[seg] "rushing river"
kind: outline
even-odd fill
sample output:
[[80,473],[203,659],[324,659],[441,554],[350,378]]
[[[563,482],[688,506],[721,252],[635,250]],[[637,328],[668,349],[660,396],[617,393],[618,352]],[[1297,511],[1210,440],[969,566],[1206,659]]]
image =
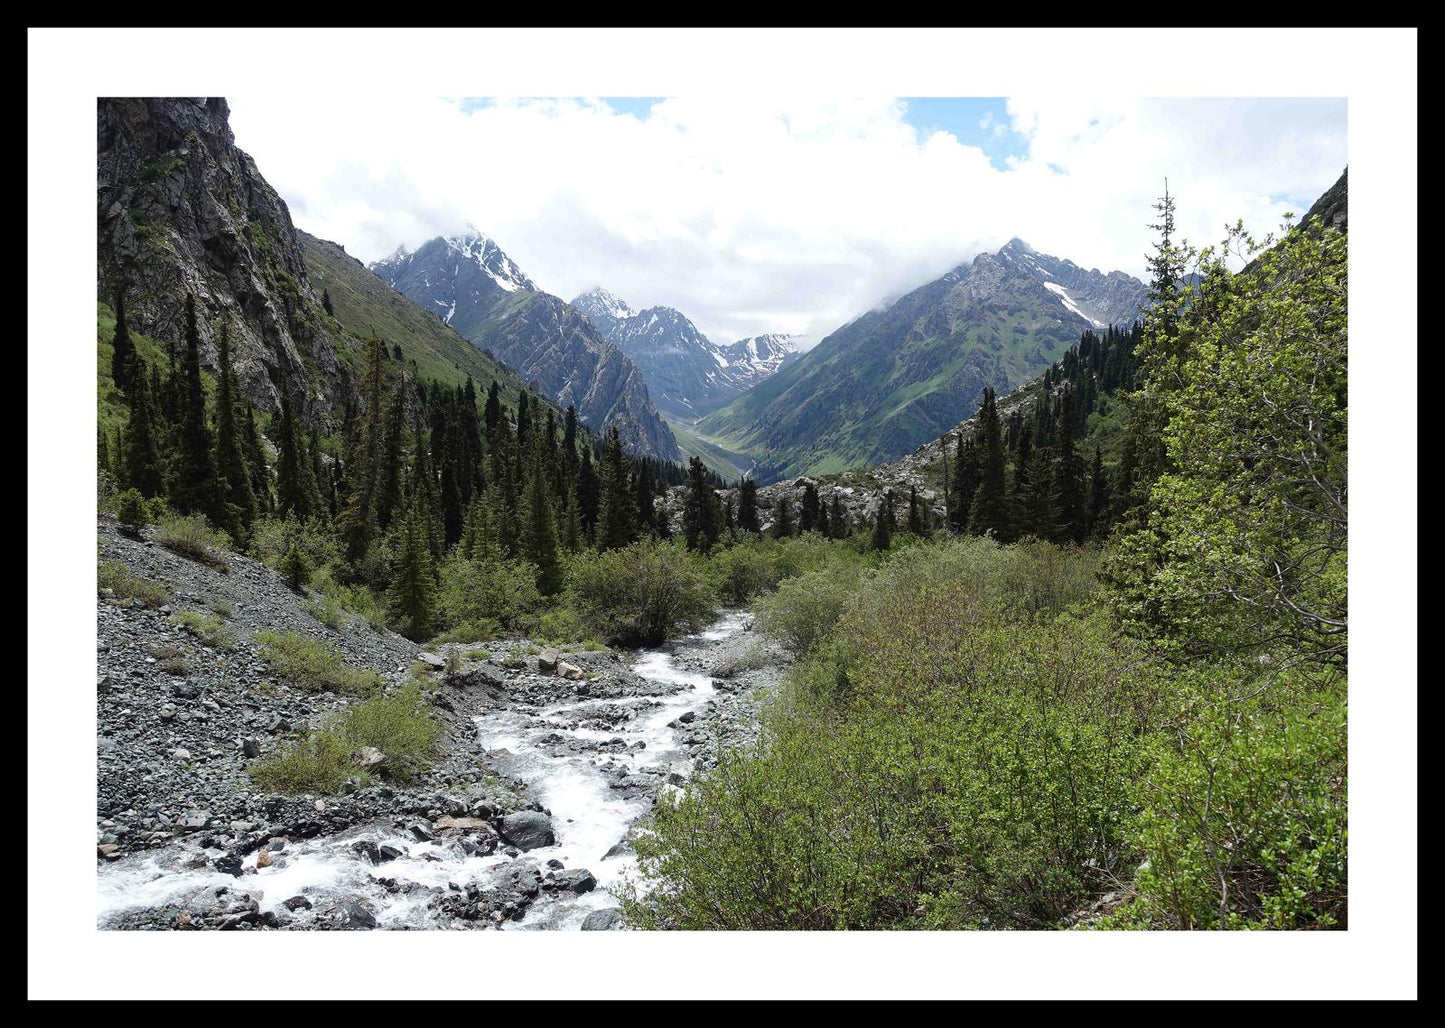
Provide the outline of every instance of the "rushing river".
[[[342,899],[364,899],[379,928],[443,928],[452,922],[431,903],[437,889],[491,888],[519,861],[534,862],[544,874],[551,859],[569,870],[590,870],[598,885],[590,892],[542,892],[521,920],[502,922],[506,930],[578,929],[589,912],[618,905],[611,889],[637,870],[630,848],[617,845],[653,806],[650,796],[610,788],[620,766],[632,774],[648,768],[677,780],[691,771],[671,723],[689,711],[699,712],[715,694],[710,677],[683,669],[673,649],[723,640],[745,629],[749,615],[730,611],[702,633],[641,654],[631,669],[640,677],[678,690],[660,696],[589,700],[583,696],[540,709],[500,709],[476,718],[479,741],[496,770],[525,780],[540,803],[550,810],[556,845],[531,850],[514,859],[500,848],[491,855],[468,855],[443,834],[427,842],[389,824],[362,826],[334,835],[290,842],[274,856],[272,866],[257,867],[258,851],[244,857],[244,868],[256,870],[237,878],[200,863],[218,853],[182,843],[134,856],[98,868],[98,922],[110,928],[128,912],[170,906],[190,906],[223,887],[256,898],[261,912],[285,912],[284,900],[303,895],[318,907]],[[354,848],[367,841],[402,852],[397,858],[377,866]],[[571,751],[567,738],[601,740],[623,739],[627,749]],[[636,708],[633,716],[601,729],[586,726],[614,721],[619,708]],[[306,914],[301,910],[291,926],[306,928]]]

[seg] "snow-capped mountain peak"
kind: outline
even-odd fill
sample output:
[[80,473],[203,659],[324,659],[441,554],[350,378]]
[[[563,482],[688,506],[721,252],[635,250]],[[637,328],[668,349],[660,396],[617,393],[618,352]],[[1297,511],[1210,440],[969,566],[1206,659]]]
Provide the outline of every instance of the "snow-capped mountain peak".
[[1129,324],[1138,314],[1138,296],[1141,283],[1119,271],[1105,275],[1097,269],[1086,270],[1070,260],[1057,258],[1036,250],[1019,238],[1014,238],[997,252],[998,260],[1033,279],[1056,297],[1062,308],[1099,329],[1111,324]]
[[637,312],[628,304],[604,288],[599,286],[577,297],[572,304],[590,315],[601,314],[618,319],[632,318]]
[[663,305],[636,310],[600,286],[577,297],[570,302],[588,316],[597,330],[623,350],[641,369],[655,402],[664,413],[689,421],[721,404],[776,371],[796,350],[788,335],[765,335],[720,346],[710,341],[681,311]]

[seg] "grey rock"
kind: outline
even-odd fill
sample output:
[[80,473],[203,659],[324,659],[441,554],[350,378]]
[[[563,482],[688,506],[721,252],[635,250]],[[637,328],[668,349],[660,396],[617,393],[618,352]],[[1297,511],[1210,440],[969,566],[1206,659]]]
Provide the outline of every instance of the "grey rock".
[[551,649],[544,649],[541,654],[537,657],[537,666],[539,670],[546,672],[553,672],[557,671],[560,658],[558,651]]
[[584,919],[580,929],[584,931],[598,931],[615,930],[620,927],[623,912],[617,907],[609,907],[590,912]]
[[571,664],[564,661],[559,661],[557,668],[557,673],[560,677],[571,680],[580,681],[585,680],[585,673],[579,668]]
[[537,811],[523,810],[509,814],[502,818],[499,825],[500,835],[506,842],[524,851],[554,845],[556,841],[550,816]]

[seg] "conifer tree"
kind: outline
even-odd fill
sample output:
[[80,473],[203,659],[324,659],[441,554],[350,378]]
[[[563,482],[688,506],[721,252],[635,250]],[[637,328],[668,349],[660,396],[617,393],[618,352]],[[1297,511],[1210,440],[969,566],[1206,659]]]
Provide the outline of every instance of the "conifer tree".
[[396,512],[401,510],[403,502],[403,463],[402,454],[405,407],[406,384],[404,374],[398,380],[396,393],[387,412],[385,435],[383,443],[379,487],[376,492],[375,509],[377,525],[383,532],[389,527]]
[[816,529],[819,535],[825,538],[832,538],[832,526],[830,521],[828,505],[820,501]]
[[892,497],[890,492],[881,499],[876,515],[873,533],[870,542],[871,549],[875,551],[886,551],[891,548],[893,515],[892,506]]
[[780,539],[791,537],[794,533],[794,522],[791,501],[786,495],[781,495],[776,506],[775,520],[772,529],[773,536]]
[[1087,521],[1084,462],[1076,449],[1077,415],[1073,389],[1066,388],[1061,399],[1060,415],[1057,427],[1058,459],[1055,465],[1053,491],[1058,507],[1058,528],[1055,540],[1082,543],[1086,535]]
[[257,427],[254,406],[247,401],[242,427],[244,452],[251,486],[256,500],[258,514],[267,514],[273,511],[274,507],[269,470]]
[[805,532],[816,530],[818,518],[819,500],[816,485],[807,481],[804,486],[804,493],[800,504],[799,521],[799,532]]
[[706,470],[700,458],[694,455],[689,462],[687,488],[683,509],[683,534],[688,548],[706,553],[715,545],[719,534],[719,527],[715,514],[716,495],[706,476]]
[[724,503],[723,514],[723,529],[730,531],[736,529],[736,513],[733,499],[730,495]]
[[828,519],[832,537],[838,539],[844,539],[851,535],[851,526],[845,509],[838,494],[834,493],[831,499]]
[[503,417],[502,412],[499,385],[495,378],[489,387],[487,399],[484,410],[484,423],[488,440],[494,439],[498,421]]
[[580,514],[580,505],[575,480],[569,484],[566,511],[562,531],[562,545],[569,552],[578,552],[586,542]]
[[465,517],[463,533],[458,545],[461,556],[468,560],[480,559],[490,555],[491,543],[487,518],[487,509],[483,494],[477,494],[469,505]]
[[182,512],[200,512],[215,521],[220,522],[220,495],[211,433],[207,423],[205,397],[200,373],[199,340],[194,297],[188,294],[185,308],[186,330],[186,346],[182,364],[183,381],[178,429],[175,481],[170,498],[173,505]]
[[1090,479],[1089,504],[1086,532],[1091,537],[1102,538],[1108,533],[1108,513],[1110,505],[1109,481],[1103,465],[1100,449],[1096,444]]
[[1008,515],[1005,488],[1005,460],[1003,450],[1000,420],[997,411],[995,394],[992,387],[985,387],[978,419],[979,483],[969,507],[967,530],[972,534],[981,535],[990,530],[999,535],[1007,529]]
[[130,398],[130,416],[126,428],[123,456],[126,485],[139,490],[147,499],[165,495],[165,481],[162,458],[156,430],[156,414],[153,408],[150,386],[143,361],[132,379],[133,386]]
[[920,537],[925,537],[928,532],[923,510],[919,500],[916,484],[910,486],[909,508],[907,522],[907,530],[910,534]]
[[245,543],[257,514],[257,502],[240,432],[237,425],[237,390],[230,356],[229,321],[222,324],[219,344],[218,367],[216,454],[217,472],[223,484],[222,506],[225,511],[224,527],[240,542]]
[[335,315],[328,289],[323,289],[322,300],[323,307],[327,315],[334,317]]
[[622,451],[618,430],[614,426],[607,431],[601,461],[598,510],[595,542],[598,549],[609,550],[623,547],[632,542],[635,516],[631,495],[628,489],[628,474],[625,456]]
[[312,476],[311,465],[300,438],[300,430],[293,411],[288,379],[283,370],[281,377],[281,408],[277,432],[279,453],[276,472],[276,512],[282,516],[291,514],[301,521],[314,516],[317,512],[314,501],[317,494]]
[[138,356],[134,343],[129,334],[125,313],[124,296],[123,291],[117,290],[115,307],[116,319],[113,339],[112,376],[118,390],[128,397],[132,389],[138,361]]
[[433,556],[427,522],[431,516],[425,509],[425,494],[419,490],[413,495],[401,527],[397,567],[389,595],[392,614],[404,623],[407,635],[415,640],[429,636],[435,613],[436,597]]
[[755,480],[751,478],[744,478],[739,487],[739,499],[737,517],[738,529],[756,534],[761,534],[757,505],[757,485]]
[[954,465],[952,482],[950,486],[950,504],[949,508],[950,526],[955,533],[962,533],[968,529],[971,503],[981,478],[981,470],[978,448],[972,439],[967,439],[960,431],[957,458]]
[[562,587],[562,572],[558,554],[557,529],[550,498],[550,490],[542,461],[538,449],[534,446],[529,465],[527,483],[523,498],[521,546],[523,556],[536,567],[536,587],[543,596],[555,595]]
[[590,534],[594,533],[600,500],[600,484],[592,457],[591,448],[584,443],[582,447],[577,476],[577,488],[579,499],[579,514],[585,531]]

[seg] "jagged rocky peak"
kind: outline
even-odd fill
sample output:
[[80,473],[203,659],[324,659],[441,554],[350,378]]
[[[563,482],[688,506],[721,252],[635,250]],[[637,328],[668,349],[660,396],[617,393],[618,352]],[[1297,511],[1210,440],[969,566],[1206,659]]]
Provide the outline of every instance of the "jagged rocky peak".
[[446,237],[445,242],[450,250],[461,257],[474,262],[503,289],[510,292],[519,289],[535,292],[540,291],[536,285],[497,244],[492,238],[469,224],[465,232],[459,235]]
[[1139,316],[1139,308],[1145,289],[1142,283],[1120,270],[1105,274],[1096,268],[1087,270],[1071,261],[1040,252],[1016,236],[998,251],[996,259],[1010,269],[1023,272],[1053,294],[1065,309],[1088,322],[1093,328],[1104,328],[1111,324],[1128,324]]
[[235,146],[224,98],[99,98],[97,114],[97,296],[109,304],[123,290],[131,326],[164,342],[183,339],[185,296],[195,296],[203,366],[214,369],[221,323],[229,323],[233,357],[242,393],[262,409],[277,410],[282,377],[307,418],[335,409],[351,386],[327,331],[327,320],[309,281],[301,248],[286,205],[260,174],[252,158]]
[[590,317],[601,315],[617,319],[631,318],[637,313],[631,306],[606,289],[599,286],[576,297],[571,303]]

